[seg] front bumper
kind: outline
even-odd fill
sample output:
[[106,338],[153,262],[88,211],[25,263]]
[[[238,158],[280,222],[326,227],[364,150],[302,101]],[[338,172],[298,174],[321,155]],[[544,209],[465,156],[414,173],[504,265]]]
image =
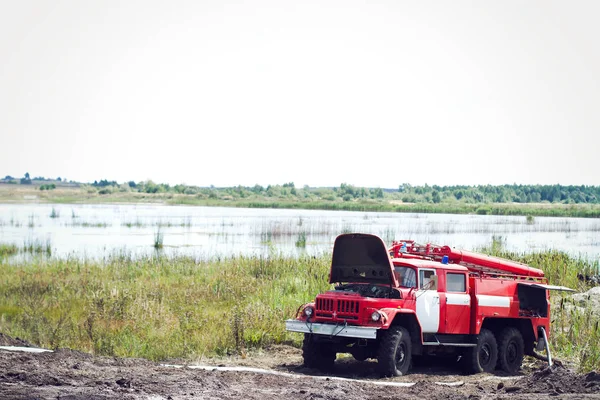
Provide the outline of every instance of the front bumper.
[[368,327],[363,327],[347,325],[339,325],[319,323],[313,323],[295,320],[286,320],[286,330],[295,332],[308,333],[336,337],[336,336],[366,339],[376,339],[377,335],[377,330],[380,328]]

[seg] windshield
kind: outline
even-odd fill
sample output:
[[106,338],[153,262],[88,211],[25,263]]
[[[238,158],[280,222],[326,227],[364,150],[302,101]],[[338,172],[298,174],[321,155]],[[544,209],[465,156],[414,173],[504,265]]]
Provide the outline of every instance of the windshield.
[[394,272],[398,281],[400,286],[405,287],[416,287],[416,274],[415,270],[409,267],[401,266],[394,266]]

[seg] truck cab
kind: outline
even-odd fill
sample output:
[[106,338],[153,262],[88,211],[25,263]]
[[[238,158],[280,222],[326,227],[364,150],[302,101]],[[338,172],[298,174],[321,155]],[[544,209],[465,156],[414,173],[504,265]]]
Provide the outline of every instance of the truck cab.
[[[473,253],[460,253],[443,246],[421,246],[409,241],[395,243],[389,250],[378,236],[356,233],[340,235],[335,239],[329,283],[335,284],[334,289],[317,295],[315,300],[300,307],[295,319],[286,320],[286,330],[304,333],[303,350],[304,363],[307,367],[325,369],[333,367],[337,353],[349,353],[359,360],[373,358],[378,361],[378,369],[383,376],[396,376],[408,373],[414,356],[455,356],[468,372],[492,372],[498,364],[505,371],[515,373],[521,365],[524,354],[531,354],[536,343],[541,346],[543,334],[549,330],[550,316],[547,285],[542,271],[509,261]],[[519,271],[526,275],[519,275],[514,272]]]

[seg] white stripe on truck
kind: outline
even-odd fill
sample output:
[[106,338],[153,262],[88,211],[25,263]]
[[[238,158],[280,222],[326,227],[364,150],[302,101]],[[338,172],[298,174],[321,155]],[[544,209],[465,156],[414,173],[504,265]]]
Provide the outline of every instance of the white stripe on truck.
[[449,305],[470,305],[470,295],[466,294],[456,293],[446,293],[446,304]]
[[478,306],[500,307],[504,307],[506,308],[510,307],[510,297],[504,296],[480,295],[476,295],[478,302]]

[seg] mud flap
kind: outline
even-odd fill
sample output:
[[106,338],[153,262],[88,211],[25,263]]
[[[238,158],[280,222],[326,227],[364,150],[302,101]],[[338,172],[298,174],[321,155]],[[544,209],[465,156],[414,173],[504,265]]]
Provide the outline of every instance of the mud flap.
[[545,341],[543,336],[541,335],[540,335],[536,344],[535,350],[538,351],[543,351],[545,348]]

